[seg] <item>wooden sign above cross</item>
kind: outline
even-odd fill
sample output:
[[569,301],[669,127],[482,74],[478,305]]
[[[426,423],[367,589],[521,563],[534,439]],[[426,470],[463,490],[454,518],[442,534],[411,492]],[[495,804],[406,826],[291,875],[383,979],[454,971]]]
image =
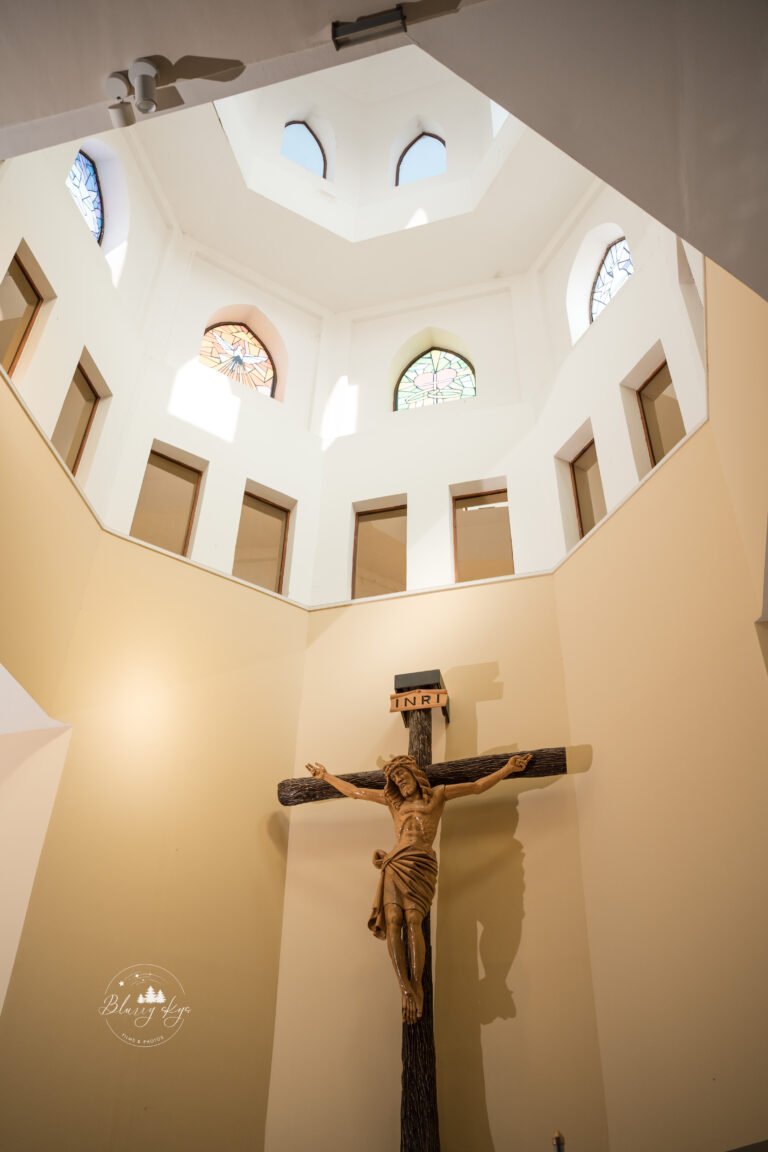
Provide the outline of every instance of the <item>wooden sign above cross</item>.
[[437,878],[437,860],[433,847],[445,803],[453,799],[482,793],[507,778],[561,775],[567,771],[565,748],[541,749],[529,752],[473,757],[436,764],[431,763],[432,710],[441,706],[448,721],[447,693],[439,670],[396,676],[394,698],[405,697],[409,702],[391,710],[401,712],[409,733],[409,756],[394,757],[379,771],[332,776],[321,764],[307,764],[312,777],[283,780],[278,786],[279,802],[289,806],[342,796],[387,805],[393,820],[398,841],[392,851],[377,850],[373,861],[381,873],[369,927],[378,938],[385,939],[402,993],[403,1037],[402,1047],[401,1152],[439,1152],[439,1143],[432,1000],[430,909]]

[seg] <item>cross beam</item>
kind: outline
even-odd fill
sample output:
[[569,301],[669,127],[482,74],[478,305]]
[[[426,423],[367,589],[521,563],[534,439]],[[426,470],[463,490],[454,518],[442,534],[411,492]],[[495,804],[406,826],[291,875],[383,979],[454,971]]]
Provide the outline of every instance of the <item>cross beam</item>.
[[[473,757],[428,765],[426,770],[431,785],[476,781],[502,767],[513,754],[527,753],[505,753]],[[341,799],[340,793],[330,785],[311,777],[298,777],[280,781],[277,791],[279,803],[284,806],[293,806],[328,799]],[[508,776],[508,780],[559,775],[567,773],[566,751],[564,747],[536,749],[530,753],[532,759],[524,771]],[[358,787],[383,789],[385,780],[383,772],[377,770],[346,774],[340,777]]]

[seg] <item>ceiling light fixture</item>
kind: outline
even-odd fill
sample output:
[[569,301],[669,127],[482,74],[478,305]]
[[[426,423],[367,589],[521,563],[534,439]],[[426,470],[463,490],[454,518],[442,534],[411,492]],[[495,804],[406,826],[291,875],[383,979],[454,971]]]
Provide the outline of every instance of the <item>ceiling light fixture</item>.
[[131,63],[128,70],[128,75],[135,92],[134,102],[138,111],[143,114],[153,113],[157,110],[156,89],[156,83],[158,71],[155,65],[149,60],[145,58],[139,58]]
[[104,86],[106,94],[115,102],[110,104],[108,110],[112,126],[116,128],[129,126],[134,123],[135,119],[129,99],[131,87],[125,72],[114,72],[107,77]]
[[354,21],[333,21],[332,26],[332,39],[336,49],[366,42],[399,32],[406,32],[406,21],[402,4],[391,9],[359,18]]

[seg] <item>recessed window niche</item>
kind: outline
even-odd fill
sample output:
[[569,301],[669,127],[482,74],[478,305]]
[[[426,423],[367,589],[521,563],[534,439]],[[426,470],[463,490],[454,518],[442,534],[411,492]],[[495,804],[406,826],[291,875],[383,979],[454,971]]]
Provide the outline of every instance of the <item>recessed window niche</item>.
[[255,585],[282,594],[283,588],[290,513],[289,509],[247,491],[244,495],[232,571],[234,576]]
[[457,583],[514,574],[514,570],[507,490],[503,489],[453,497],[455,576]]
[[686,432],[679,404],[668,365],[664,363],[643,385],[637,393],[651,461],[654,466],[685,436]]
[[136,538],[182,556],[188,556],[202,478],[202,471],[153,449],[149,456],[130,532]]
[[395,593],[406,590],[406,559],[407,527],[406,506],[399,504],[391,507],[357,512],[356,516],[353,560],[352,599]]
[[0,362],[8,374],[12,374],[43,301],[43,296],[17,253],[14,257],[0,284]]
[[585,536],[606,514],[606,506],[598,459],[594,441],[590,442],[571,462],[571,470],[580,537]]
[[71,472],[75,474],[81,460],[87,437],[91,429],[100,397],[80,363],[78,364],[67,392],[55,427],[51,437],[51,441]]

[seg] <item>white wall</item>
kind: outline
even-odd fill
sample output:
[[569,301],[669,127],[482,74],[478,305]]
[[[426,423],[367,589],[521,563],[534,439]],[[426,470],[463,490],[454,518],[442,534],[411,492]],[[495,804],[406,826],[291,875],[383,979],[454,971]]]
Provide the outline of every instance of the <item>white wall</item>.
[[[258,485],[293,508],[285,594],[307,605],[343,601],[350,593],[355,503],[405,498],[408,508],[408,590],[453,583],[451,486],[492,481],[508,487],[516,574],[551,569],[578,540],[566,461],[594,436],[609,513],[632,492],[650,466],[638,426],[634,391],[666,356],[689,433],[706,417],[697,254],[686,247],[683,262],[675,237],[618,194],[605,187],[567,224],[529,272],[422,299],[417,275],[406,278],[402,297],[374,309],[333,315],[322,303],[301,298],[192,240],[180,231],[131,132],[109,134],[89,146],[117,170],[129,212],[125,250],[105,257],[88,232],[63,184],[76,144],[7,162],[0,185],[0,265],[6,266],[23,237],[57,297],[45,306],[14,372],[14,382],[45,432],[51,434],[78,358],[86,347],[111,397],[100,406],[77,479],[105,524],[128,534],[150,449],[158,445],[204,468],[204,480],[191,547],[191,560],[230,574],[245,484]],[[223,308],[255,309],[268,333],[278,372],[278,399],[265,398],[203,369],[196,361],[201,332]],[[629,239],[636,273],[597,320],[573,345],[566,304],[572,269],[586,238],[605,224],[615,224]],[[445,345],[472,361],[479,381],[477,398],[432,409],[392,412],[394,383],[409,361],[432,343]],[[106,180],[106,216],[122,206]]]

